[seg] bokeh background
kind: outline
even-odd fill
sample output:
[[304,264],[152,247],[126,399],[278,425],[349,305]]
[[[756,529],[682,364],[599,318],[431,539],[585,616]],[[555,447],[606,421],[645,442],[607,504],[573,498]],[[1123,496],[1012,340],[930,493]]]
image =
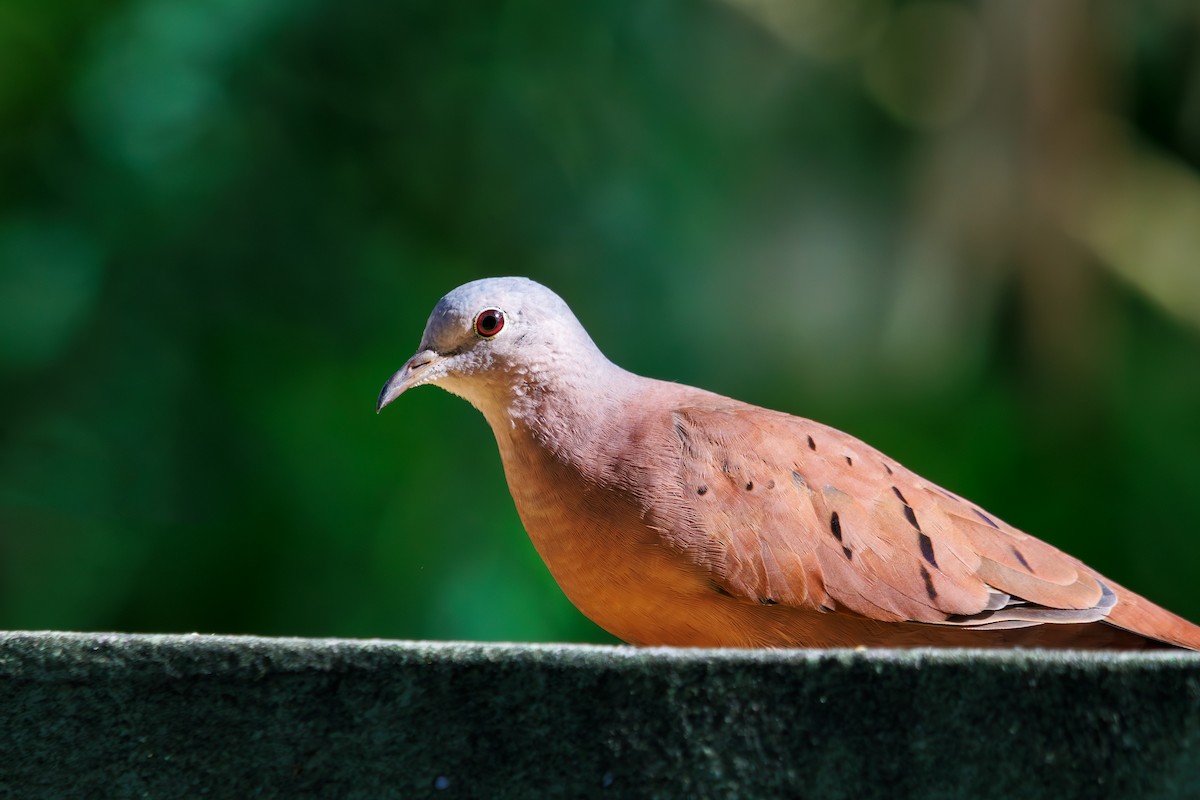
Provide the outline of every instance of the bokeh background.
[[563,598],[521,531],[485,421],[463,401],[427,387],[375,416],[380,385],[413,352],[432,304],[456,284],[487,275],[526,274],[558,290],[614,361],[643,374],[685,382],[834,424],[1169,607],[1200,619],[1200,5],[1188,0],[1156,3],[914,0],[633,0],[607,3],[276,0],[46,0],[0,3],[0,628],[237,632],[286,635],[609,641]]

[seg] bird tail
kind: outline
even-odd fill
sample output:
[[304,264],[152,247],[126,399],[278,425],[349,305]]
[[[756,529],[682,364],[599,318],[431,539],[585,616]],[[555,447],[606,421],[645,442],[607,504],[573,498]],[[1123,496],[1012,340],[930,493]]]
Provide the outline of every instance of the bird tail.
[[1155,604],[1141,596],[1104,578],[1099,578],[1117,593],[1118,601],[1106,618],[1106,622],[1123,629],[1142,636],[1182,648],[1200,651],[1200,627],[1193,623]]

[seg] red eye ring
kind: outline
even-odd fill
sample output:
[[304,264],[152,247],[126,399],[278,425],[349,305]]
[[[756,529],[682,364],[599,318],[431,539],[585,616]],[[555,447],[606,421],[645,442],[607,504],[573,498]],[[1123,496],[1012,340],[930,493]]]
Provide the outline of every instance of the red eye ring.
[[485,339],[489,339],[495,336],[503,329],[505,322],[504,314],[500,309],[490,308],[482,311],[477,315],[474,321],[474,330],[477,335]]

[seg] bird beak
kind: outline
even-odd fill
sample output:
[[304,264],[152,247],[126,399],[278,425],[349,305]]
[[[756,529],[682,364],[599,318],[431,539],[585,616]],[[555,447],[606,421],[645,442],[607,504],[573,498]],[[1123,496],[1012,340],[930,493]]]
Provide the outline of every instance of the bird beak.
[[423,382],[422,378],[430,366],[441,360],[442,356],[432,350],[422,350],[410,358],[399,371],[390,378],[383,387],[377,400],[377,413],[407,390]]

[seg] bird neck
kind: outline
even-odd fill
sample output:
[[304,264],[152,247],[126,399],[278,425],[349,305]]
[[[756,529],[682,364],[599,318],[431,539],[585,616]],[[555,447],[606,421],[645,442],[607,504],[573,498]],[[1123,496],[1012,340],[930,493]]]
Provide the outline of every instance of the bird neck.
[[508,380],[490,387],[485,397],[470,399],[483,414],[492,428],[503,451],[508,446],[517,446],[532,439],[544,449],[557,454],[564,460],[589,452],[607,436],[619,411],[638,390],[643,379],[613,364],[602,357],[595,359],[558,359],[506,373]]

